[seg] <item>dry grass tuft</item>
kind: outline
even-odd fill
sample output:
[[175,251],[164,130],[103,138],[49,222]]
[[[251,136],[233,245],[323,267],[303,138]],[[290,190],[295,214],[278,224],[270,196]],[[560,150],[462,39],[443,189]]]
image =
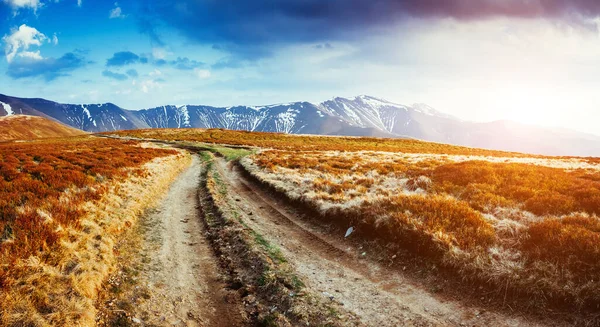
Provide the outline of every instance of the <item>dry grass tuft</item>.
[[573,277],[577,278],[577,282],[584,282],[595,279],[600,271],[600,219],[596,217],[591,217],[580,215],[574,215],[559,219],[548,219],[531,224],[527,231],[528,238],[523,245],[523,250],[527,255],[536,260],[550,261],[577,273]]

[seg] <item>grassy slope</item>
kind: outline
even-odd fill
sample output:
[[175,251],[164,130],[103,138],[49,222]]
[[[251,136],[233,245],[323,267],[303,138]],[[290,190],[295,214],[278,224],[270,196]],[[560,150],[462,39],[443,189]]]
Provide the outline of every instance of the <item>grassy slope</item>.
[[102,282],[113,268],[115,257],[113,246],[121,233],[135,224],[137,217],[148,207],[154,204],[156,199],[168,186],[176,174],[189,164],[190,155],[169,150],[141,148],[136,143],[85,137],[28,142],[0,144],[1,193],[0,198],[0,301],[0,326],[93,326],[95,318],[94,300]]
[[40,117],[21,115],[12,116],[0,117],[0,141],[19,140],[29,140],[41,138],[52,138],[74,136],[87,134],[80,130]]

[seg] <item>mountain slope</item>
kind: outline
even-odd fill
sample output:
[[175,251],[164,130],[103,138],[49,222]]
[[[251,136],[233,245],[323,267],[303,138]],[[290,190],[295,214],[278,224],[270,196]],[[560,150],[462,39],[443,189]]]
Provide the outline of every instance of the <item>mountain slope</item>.
[[349,123],[326,114],[317,106],[307,102],[294,103],[255,107],[244,106],[226,107],[197,106],[193,105],[175,106],[166,106],[142,110],[135,112],[139,119],[152,128],[223,128],[227,129],[298,134],[309,134],[371,136],[385,136],[392,137],[393,135],[375,128],[363,128],[354,126]]
[[[39,116],[55,120],[78,129],[90,132],[97,132],[126,129],[133,129],[143,127],[149,127],[138,120],[137,116],[131,111],[123,109],[111,103],[103,104],[76,105],[74,104],[62,104],[38,98],[29,99],[10,97],[4,95],[0,95],[0,103],[5,109],[8,105],[13,114],[21,114]],[[0,115],[3,113],[0,108]],[[8,115],[8,110],[4,110]]]
[[0,141],[17,140],[29,140],[41,138],[45,138],[64,137],[82,135],[87,133],[42,117],[22,115],[11,115],[9,116],[0,117]]
[[485,123],[468,122],[440,112],[424,104],[407,106],[365,95],[352,98],[334,98],[319,104],[300,102],[262,106],[211,107],[198,105],[166,106],[136,111],[123,109],[111,103],[82,105],[78,104],[61,104],[42,99],[24,99],[0,95],[0,115],[11,114],[25,114],[46,117],[89,132],[98,132],[144,128],[220,128],[240,130],[302,134],[395,137],[409,137],[430,141],[493,149],[552,155],[600,156],[600,136],[559,129],[539,127],[504,121]]

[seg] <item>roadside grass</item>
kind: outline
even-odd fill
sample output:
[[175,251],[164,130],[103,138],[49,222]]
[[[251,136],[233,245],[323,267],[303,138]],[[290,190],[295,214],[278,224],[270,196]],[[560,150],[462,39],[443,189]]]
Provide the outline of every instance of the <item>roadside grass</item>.
[[197,151],[201,157],[203,161],[211,161],[210,153],[220,156],[224,158],[228,161],[234,161],[251,154],[256,151],[244,148],[230,147],[225,146],[213,145],[206,143],[196,142],[192,142],[184,140],[174,141],[174,142]]
[[228,161],[234,161],[251,154],[253,153],[253,151],[245,149],[232,148],[224,147],[211,147],[214,151],[220,154]]
[[267,254],[274,262],[278,264],[287,262],[287,260],[284,256],[280,249],[269,242],[260,234],[252,230],[250,231],[254,238],[255,243],[259,245],[265,250]]
[[212,154],[211,159],[205,162],[204,185],[209,196],[210,202],[203,202],[203,207],[206,211],[205,216],[209,215],[212,222],[208,224],[219,237],[214,240],[215,244],[226,247],[219,250],[223,253],[230,251],[242,251],[244,256],[227,259],[227,262],[239,262],[235,269],[237,277],[242,279],[249,289],[256,290],[254,294],[260,303],[259,308],[264,308],[256,318],[259,325],[267,326],[272,325],[277,326],[298,325],[343,326],[338,317],[330,313],[338,311],[329,308],[334,304],[328,303],[322,303],[305,291],[305,284],[295,272],[290,263],[279,248],[270,242],[261,234],[249,226],[235,202],[230,197],[226,184],[212,162]]
[[152,204],[154,197],[159,195],[174,177],[189,161],[189,157],[178,151],[143,147],[137,142],[105,139],[87,136],[22,143],[5,143],[0,145],[0,270],[0,325],[73,325],[88,326],[93,324],[95,311],[93,300],[105,278],[113,267],[115,257],[112,247],[120,233],[132,226],[141,212]]
[[320,214],[321,219],[337,222],[340,226],[354,226],[355,233],[377,240],[384,245],[393,244],[410,249],[460,273],[465,278],[493,285],[504,294],[510,286],[512,294],[529,294],[542,303],[555,302],[588,309],[600,305],[600,255],[600,171],[599,167],[577,168],[590,163],[568,159],[547,161],[527,160],[499,162],[480,160],[452,161],[465,159],[424,155],[421,159],[417,155],[359,152],[265,150],[239,161],[250,174],[293,200],[302,203]]

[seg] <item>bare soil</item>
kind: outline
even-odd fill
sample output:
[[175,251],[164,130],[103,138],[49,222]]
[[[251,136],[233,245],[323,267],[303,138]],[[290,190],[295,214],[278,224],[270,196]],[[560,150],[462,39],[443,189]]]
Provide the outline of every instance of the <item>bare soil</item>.
[[275,199],[258,185],[246,179],[238,167],[219,158],[216,162],[217,168],[229,187],[230,194],[235,200],[243,219],[247,225],[261,234],[270,242],[278,246],[311,291],[332,301],[336,301],[352,314],[358,316],[365,325],[372,326],[550,326],[563,325],[555,321],[545,321],[516,313],[510,314],[439,294],[429,285],[404,273],[401,269],[392,269],[371,259],[377,255],[339,235],[334,235],[318,226],[309,223],[284,203]]
[[202,166],[199,158],[194,156],[192,165],[178,177],[158,207],[148,214],[142,221],[137,231],[132,233],[120,246],[120,269],[110,278],[106,296],[102,299],[104,307],[99,319],[99,325],[116,326],[138,325],[147,326],[239,326],[245,325],[243,308],[236,293],[226,288],[225,278],[220,272],[218,261],[205,237],[197,194]]

